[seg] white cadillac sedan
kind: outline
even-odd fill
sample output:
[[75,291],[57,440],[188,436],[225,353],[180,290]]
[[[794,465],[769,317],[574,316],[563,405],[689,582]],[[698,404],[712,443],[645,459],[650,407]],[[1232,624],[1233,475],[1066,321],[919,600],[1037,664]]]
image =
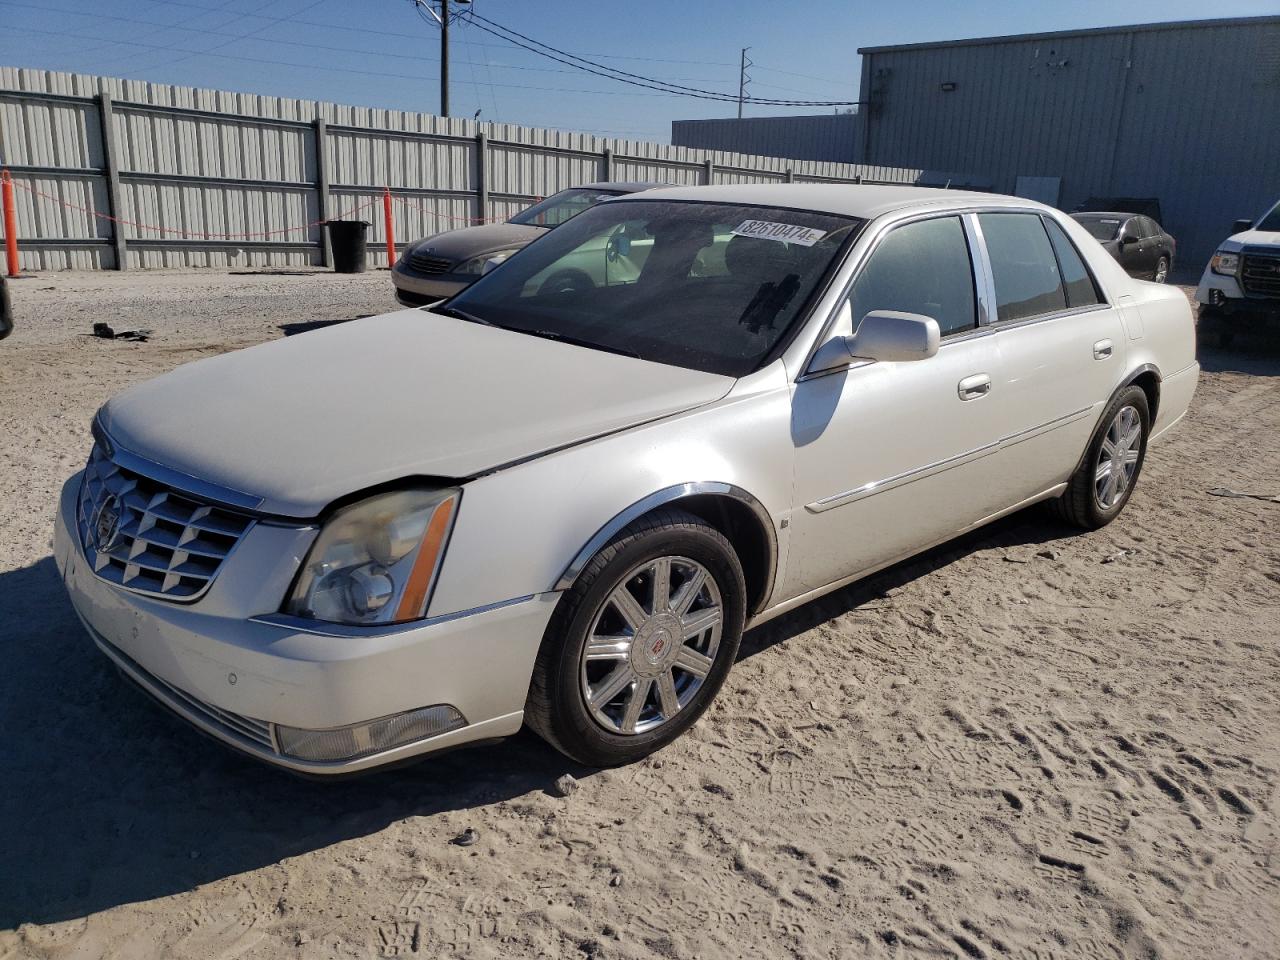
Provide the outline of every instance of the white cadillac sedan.
[[[743,629],[1030,503],[1049,501],[1061,517],[1087,529],[1111,522],[1133,494],[1149,444],[1184,416],[1198,379],[1191,308],[1179,290],[1133,279],[1072,219],[1054,209],[1006,196],[882,186],[746,185],[665,189],[604,202],[538,239],[443,306],[391,314],[192,363],[116,396],[97,415],[89,464],[63,488],[54,551],[74,606],[99,648],[146,691],[208,734],[279,767],[316,774],[348,773],[531,727],[569,756],[592,766],[632,762],[672,741],[705,711],[734,663]],[[569,268],[590,281],[546,284]]]

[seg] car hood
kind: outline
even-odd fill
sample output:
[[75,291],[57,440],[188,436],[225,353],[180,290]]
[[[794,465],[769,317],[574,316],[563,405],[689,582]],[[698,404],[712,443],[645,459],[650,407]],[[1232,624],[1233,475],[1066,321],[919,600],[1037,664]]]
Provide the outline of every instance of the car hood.
[[161,467],[238,493],[265,513],[312,518],[340,496],[408,477],[463,479],[517,461],[717,400],[730,390],[732,378],[612,354],[416,310],[407,310],[337,325],[188,364],[117,395],[101,410],[100,423],[115,446]]
[[1251,229],[1231,236],[1220,245],[1219,249],[1229,251],[1238,251],[1247,246],[1261,246],[1280,247],[1280,232]]
[[419,253],[456,261],[466,260],[480,255],[514,247],[521,247],[547,232],[545,227],[506,223],[496,223],[464,228],[443,233],[418,241],[410,246],[406,252]]

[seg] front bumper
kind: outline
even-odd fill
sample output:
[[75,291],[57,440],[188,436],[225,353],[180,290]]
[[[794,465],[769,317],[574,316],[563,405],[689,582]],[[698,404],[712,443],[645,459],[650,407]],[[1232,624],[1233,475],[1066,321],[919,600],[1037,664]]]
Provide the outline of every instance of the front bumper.
[[453,274],[426,275],[406,270],[401,260],[393,266],[391,273],[398,300],[408,306],[421,306],[448,298],[463,290],[478,278],[474,276],[463,277]]
[[1216,274],[1207,266],[1196,292],[1196,302],[1211,309],[1219,318],[1237,316],[1273,320],[1280,319],[1280,298],[1246,294],[1235,276]]
[[[209,735],[271,764],[308,774],[340,774],[356,772],[470,742],[508,736],[519,730],[534,659],[559,594],[543,594],[415,623],[379,629],[347,628],[282,617],[269,609],[250,615],[228,613],[224,596],[185,604],[141,595],[102,580],[87,566],[74,524],[79,473],[64,486],[55,523],[54,556],[76,612],[98,646],[120,669],[166,706]],[[280,748],[279,726],[311,731],[349,727],[437,705],[451,705],[465,718],[465,726],[351,760],[308,760],[286,755]],[[229,568],[218,575],[235,583]],[[241,550],[234,562],[251,562]]]

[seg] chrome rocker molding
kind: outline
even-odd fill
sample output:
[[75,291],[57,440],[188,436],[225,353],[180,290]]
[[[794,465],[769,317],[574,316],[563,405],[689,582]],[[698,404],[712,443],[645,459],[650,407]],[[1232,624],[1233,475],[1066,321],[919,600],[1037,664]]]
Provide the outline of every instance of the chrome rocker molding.
[[696,495],[711,495],[725,497],[741,502],[752,510],[766,534],[769,557],[761,603],[765,603],[772,594],[776,574],[778,554],[777,534],[769,513],[758,500],[745,490],[728,483],[711,481],[682,483],[657,491],[620,512],[600,529],[577,554],[553,586],[553,591],[562,591],[571,587],[591,560],[617,533],[642,516],[661,506]]
[[1001,449],[1033,438],[1076,421],[1086,416],[1095,408],[1091,405],[1029,429],[946,459],[885,479],[868,483],[860,487],[824,498],[806,505],[805,509],[812,513],[821,513],[936,474],[995,453]]

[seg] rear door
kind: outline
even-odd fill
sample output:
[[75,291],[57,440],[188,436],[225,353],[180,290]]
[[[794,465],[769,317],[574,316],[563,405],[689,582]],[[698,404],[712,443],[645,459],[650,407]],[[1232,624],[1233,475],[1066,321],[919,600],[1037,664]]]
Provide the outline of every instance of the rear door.
[[994,387],[1009,399],[999,408],[1006,418],[1002,425],[1001,466],[1027,496],[1037,495],[1064,481],[1073,472],[1106,402],[1117,385],[1123,366],[1126,340],[1119,312],[1107,302],[1072,241],[1052,217],[1035,212],[984,212],[977,216],[996,301],[995,333],[1004,381]]

